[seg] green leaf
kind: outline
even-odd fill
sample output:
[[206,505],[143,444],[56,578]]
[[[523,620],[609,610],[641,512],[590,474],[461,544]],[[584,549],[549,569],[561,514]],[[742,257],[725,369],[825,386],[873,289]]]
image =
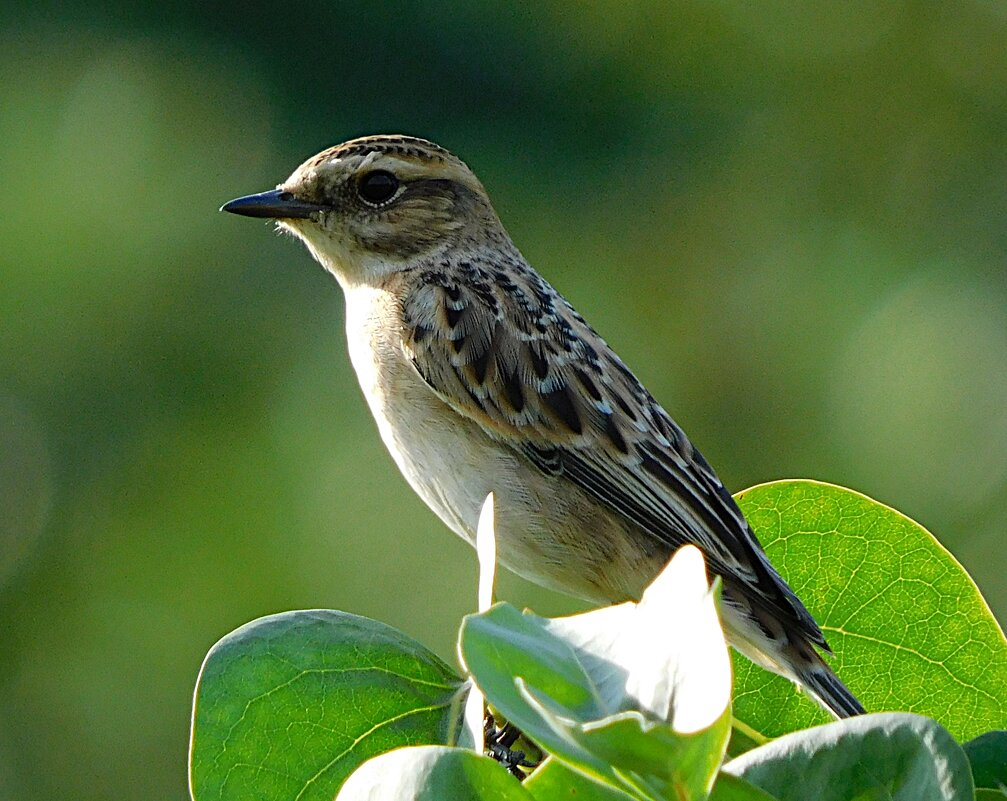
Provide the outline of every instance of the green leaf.
[[392,627],[363,617],[329,610],[304,610],[260,618],[225,636],[211,649],[203,663],[195,692],[190,760],[190,784],[195,801],[230,799],[270,801],[331,801],[343,780],[366,759],[406,744],[453,743],[457,736],[464,685],[451,669],[428,650]]
[[710,801],[779,801],[760,788],[753,785],[741,778],[721,771],[717,777],[713,790],[710,796]]
[[480,615],[466,617],[459,642],[463,660],[490,703],[522,731],[570,767],[640,799],[705,799],[724,753],[729,732],[730,672],[727,651],[716,613],[714,592],[708,587],[703,559],[697,548],[682,548],[636,604],[630,603],[551,621],[501,604]]
[[751,751],[725,765],[723,772],[741,777],[772,794],[780,801],[848,801],[852,799],[890,799],[894,801],[972,801],[974,790],[969,765],[964,753],[946,730],[934,721],[920,716],[901,713],[884,713],[857,717],[790,734]]
[[525,781],[523,786],[536,801],[633,801],[633,797],[619,790],[591,779],[565,766],[562,762],[550,757],[545,760]]
[[986,788],[977,788],[975,796],[975,801],[1004,801],[1007,797],[1007,791],[1002,792],[998,790],[994,790]]
[[765,743],[767,739],[762,733],[752,731],[740,721],[735,718],[732,721],[732,728],[731,735],[727,750],[727,754],[732,758],[738,756],[753,748]]
[[976,788],[988,788],[1007,792],[1007,731],[1000,730],[988,732],[964,744],[963,749],[970,763]]
[[336,796],[336,801],[532,801],[533,796],[497,762],[466,749],[430,745],[400,748],[369,759],[353,773]]
[[[812,481],[779,481],[747,490],[735,496],[774,565],[808,606],[835,652],[831,665],[869,711],[904,710],[938,719],[958,740],[966,740],[990,729],[1007,728],[1007,640],[971,578],[930,533],[902,514],[852,490]],[[735,658],[734,715],[750,732],[768,738],[832,719],[788,681],[759,669],[743,658]]]

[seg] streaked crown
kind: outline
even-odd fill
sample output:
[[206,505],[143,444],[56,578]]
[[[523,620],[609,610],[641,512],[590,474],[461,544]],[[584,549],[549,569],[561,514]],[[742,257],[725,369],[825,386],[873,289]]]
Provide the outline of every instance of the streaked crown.
[[404,182],[428,179],[438,179],[456,182],[479,194],[485,195],[484,188],[466,164],[448,150],[428,140],[402,135],[374,135],[351,140],[327,149],[308,159],[296,169],[283,186],[288,188],[293,181],[303,185],[314,181],[320,189],[328,189],[353,172],[360,176],[369,170],[387,170]]

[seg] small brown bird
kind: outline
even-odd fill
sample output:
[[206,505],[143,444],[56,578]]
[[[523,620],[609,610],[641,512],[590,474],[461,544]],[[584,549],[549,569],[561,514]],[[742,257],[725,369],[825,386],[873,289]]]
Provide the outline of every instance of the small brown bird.
[[344,290],[349,354],[384,442],[410,485],[451,529],[473,544],[481,504],[494,491],[499,559],[506,567],[535,582],[603,604],[636,598],[678,547],[690,542],[703,550],[710,570],[723,579],[722,614],[729,641],[753,661],[798,683],[840,718],[865,711],[818,653],[829,646],[812,616],[771,565],[736,504],[699,451],[612,350],[559,293],[525,261],[502,226],[479,180],[461,160],[432,142],[405,136],[374,136],[348,141],[306,160],[278,189],[230,201],[222,209],[240,215],[277,219],[279,227],[302,239],[315,259],[334,275]]

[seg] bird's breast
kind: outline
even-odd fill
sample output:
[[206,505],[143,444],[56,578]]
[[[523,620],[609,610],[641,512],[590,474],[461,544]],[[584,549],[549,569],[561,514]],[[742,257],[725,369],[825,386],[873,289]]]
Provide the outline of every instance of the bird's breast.
[[391,292],[370,287],[361,287],[347,291],[347,334],[350,357],[365,397],[374,417],[383,441],[403,475],[416,492],[455,532],[472,542],[481,504],[491,488],[485,477],[486,471],[493,471],[502,481],[508,472],[507,455],[494,446],[475,424],[461,417],[432,391],[408,360],[402,346],[404,331],[399,304]]

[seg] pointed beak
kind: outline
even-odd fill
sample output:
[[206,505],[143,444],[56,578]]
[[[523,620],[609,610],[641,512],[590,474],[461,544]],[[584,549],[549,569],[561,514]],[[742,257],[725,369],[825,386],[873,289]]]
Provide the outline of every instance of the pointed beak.
[[328,206],[304,201],[287,191],[277,189],[234,199],[221,206],[220,210],[244,216],[274,219],[309,219],[314,214],[327,210]]

